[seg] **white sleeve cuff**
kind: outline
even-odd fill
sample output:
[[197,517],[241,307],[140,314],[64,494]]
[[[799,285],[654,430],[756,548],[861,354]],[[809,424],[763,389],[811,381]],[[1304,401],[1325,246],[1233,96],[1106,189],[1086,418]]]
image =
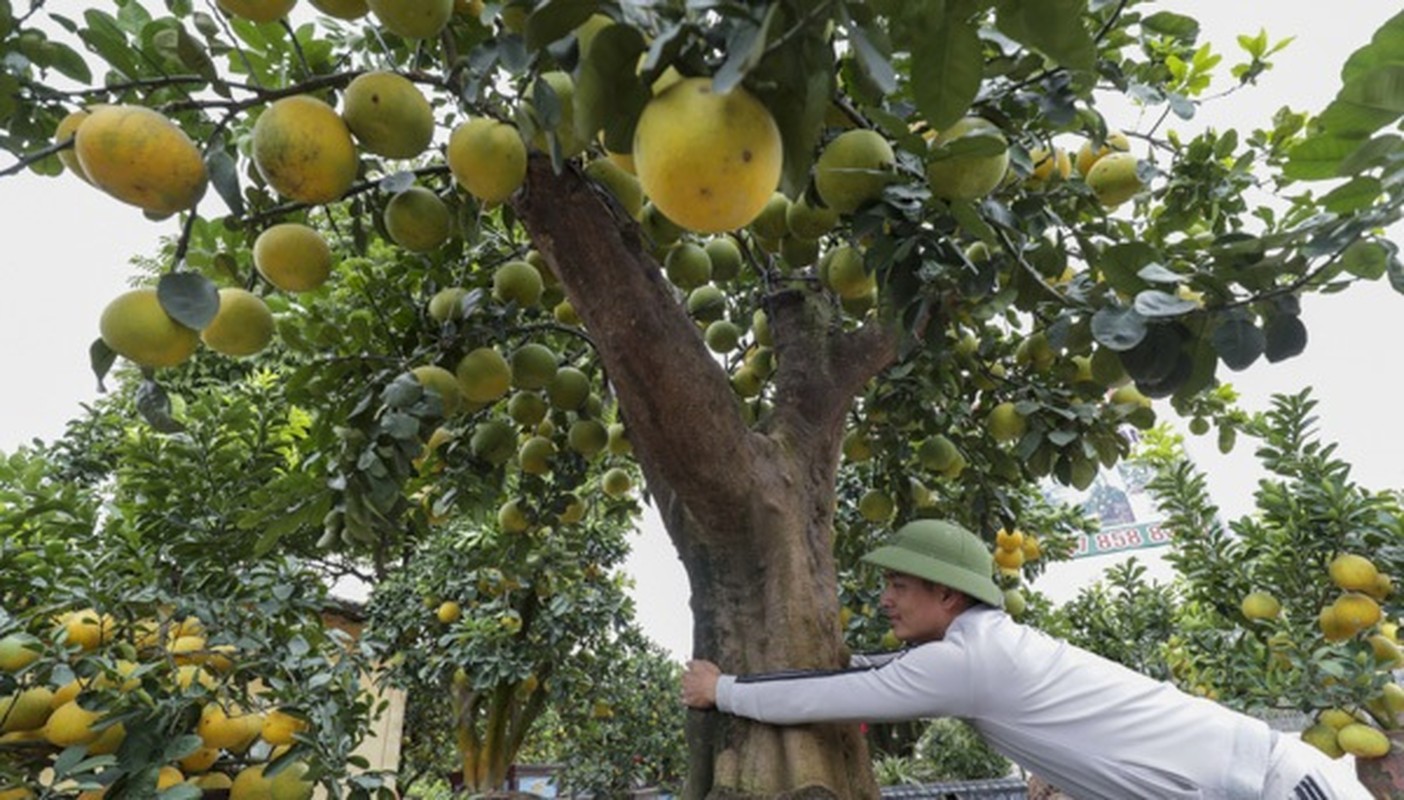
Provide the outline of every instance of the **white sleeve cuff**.
[[718,710],[729,713],[734,709],[731,702],[733,689],[736,681],[736,676],[732,675],[722,674],[719,678],[715,688],[716,700],[716,705]]

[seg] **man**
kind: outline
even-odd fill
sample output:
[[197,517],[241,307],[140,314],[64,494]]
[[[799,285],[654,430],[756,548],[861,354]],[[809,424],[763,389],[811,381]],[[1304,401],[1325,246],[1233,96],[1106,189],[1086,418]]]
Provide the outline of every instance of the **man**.
[[1017,623],[1002,610],[1003,595],[992,579],[991,553],[975,535],[950,522],[920,520],[901,527],[890,544],[875,549],[862,560],[885,569],[886,584],[881,603],[895,634],[910,648],[884,657],[855,659],[856,668],[839,672],[739,677],[722,674],[716,665],[703,660],[690,661],[683,677],[683,701],[692,708],[710,708],[772,724],[851,721],[885,721],[938,716],[964,717],[996,750],[1073,797],[1115,800],[1193,798],[1322,800],[1371,797],[1355,780],[1331,774],[1327,757],[1294,737],[1272,732],[1265,723],[1150,678]]

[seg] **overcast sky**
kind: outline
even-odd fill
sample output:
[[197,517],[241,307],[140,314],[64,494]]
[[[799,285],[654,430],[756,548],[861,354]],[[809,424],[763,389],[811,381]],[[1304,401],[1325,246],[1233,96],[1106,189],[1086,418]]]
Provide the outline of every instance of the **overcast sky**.
[[[97,334],[97,320],[105,303],[128,285],[131,255],[154,253],[158,237],[177,234],[175,221],[149,222],[138,212],[94,190],[69,175],[49,179],[25,175],[0,179],[0,212],[10,284],[0,296],[0,375],[6,376],[0,395],[0,453],[32,438],[53,439],[96,393],[96,383],[87,365],[87,348]],[[1356,479],[1375,489],[1404,487],[1404,433],[1396,422],[1400,384],[1397,343],[1404,340],[1404,298],[1382,284],[1307,302],[1304,318],[1312,337],[1304,355],[1277,365],[1260,364],[1232,378],[1249,409],[1263,409],[1270,394],[1313,385],[1321,402],[1322,433],[1341,444],[1340,455],[1357,466]],[[1343,0],[1331,6],[1297,0],[1267,4],[1227,0],[1180,0],[1156,5],[1197,17],[1227,65],[1242,59],[1233,37],[1266,27],[1273,40],[1295,35],[1297,42],[1276,57],[1277,67],[1262,78],[1259,86],[1203,111],[1192,124],[1176,123],[1182,131],[1204,123],[1243,130],[1267,126],[1271,114],[1282,105],[1318,112],[1336,93],[1340,63],[1399,7],[1379,0]],[[633,557],[642,620],[655,639],[681,657],[691,649],[684,575],[651,514]],[[1210,440],[1194,446],[1195,459],[1210,473],[1219,503],[1232,514],[1245,512],[1258,472],[1246,447],[1227,459],[1217,455]],[[1064,597],[1090,575],[1086,563],[1047,575],[1039,588]],[[1122,128],[1146,127],[1150,120],[1133,118],[1112,121]]]

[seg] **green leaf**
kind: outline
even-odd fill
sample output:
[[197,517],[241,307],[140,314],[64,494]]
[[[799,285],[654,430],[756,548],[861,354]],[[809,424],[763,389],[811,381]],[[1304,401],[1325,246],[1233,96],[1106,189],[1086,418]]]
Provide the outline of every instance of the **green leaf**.
[[1385,22],[1373,35],[1370,43],[1352,53],[1340,71],[1342,83],[1349,83],[1378,66],[1393,63],[1404,63],[1404,13],[1400,13]]
[[153,380],[148,378],[142,380],[135,393],[135,405],[140,415],[157,431],[165,433],[176,433],[184,430],[185,426],[171,416],[172,407],[169,397],[163,388]]
[[1297,355],[1304,351],[1307,341],[1307,329],[1296,315],[1279,315],[1269,319],[1266,326],[1264,352],[1269,363],[1275,363]]
[[1083,22],[1086,11],[1086,0],[1000,0],[997,11],[996,25],[1001,32],[1047,56],[1059,64],[1075,70],[1090,71],[1094,69],[1096,58],[1095,45]]
[[107,344],[103,339],[99,338],[93,341],[89,348],[90,366],[98,381],[99,391],[105,391],[103,381],[115,362],[117,355]]
[[1106,248],[1102,253],[1096,265],[1112,288],[1129,295],[1134,295],[1150,287],[1139,275],[1140,271],[1157,260],[1156,251],[1147,244],[1140,242],[1125,242]]
[[177,272],[162,275],[157,284],[158,298],[163,309],[177,322],[196,331],[205,329],[219,311],[218,287],[208,278],[195,272]]
[[747,85],[772,114],[781,134],[783,146],[783,167],[780,191],[796,198],[807,184],[819,138],[823,129],[823,120],[834,92],[835,68],[833,48],[817,34],[794,38],[770,54],[762,65],[753,72]]
[[70,79],[85,84],[92,83],[92,74],[86,62],[81,55],[69,47],[59,42],[49,41],[43,46],[43,53],[45,62],[44,66],[52,67]]
[[938,129],[948,127],[964,116],[977,96],[983,73],[982,46],[976,30],[972,25],[948,14],[935,29],[929,31],[922,46],[915,49],[911,56],[911,89],[918,109],[929,124]]
[[175,738],[167,743],[164,748],[161,759],[165,763],[173,762],[191,754],[203,747],[203,742],[200,737],[192,734],[187,734]]
[[1187,42],[1193,42],[1199,36],[1200,28],[1198,21],[1191,17],[1166,11],[1150,14],[1141,21],[1141,29],[1154,33],[1175,38]]
[[759,65],[766,52],[770,29],[781,12],[782,4],[772,4],[758,25],[739,24],[732,30],[727,43],[727,59],[712,77],[715,91],[725,93],[741,83],[746,76]]
[[590,141],[603,127],[606,147],[610,152],[631,153],[634,128],[641,111],[651,98],[651,93],[637,75],[638,56],[648,48],[639,30],[627,25],[609,25],[597,33],[586,59],[581,65],[574,98],[574,121],[577,136]]
[[84,12],[86,27],[80,30],[80,36],[89,47],[115,70],[127,78],[137,78],[140,74],[139,64],[133,56],[134,50],[130,45],[126,36],[113,17],[99,10],[91,9]]
[[241,217],[246,213],[239,181],[239,171],[235,159],[223,148],[209,151],[205,158],[207,173],[214,188],[234,216]]
[[1371,207],[1384,191],[1384,187],[1379,179],[1371,176],[1360,176],[1354,178],[1323,196],[1320,201],[1326,210],[1343,215],[1353,213]]
[[1404,112],[1404,62],[1378,66],[1348,81],[1342,88],[1335,99],[1321,116],[1320,122],[1325,130],[1339,134],[1367,135],[1399,118]]
[[1385,274],[1388,264],[1390,253],[1384,245],[1374,241],[1360,240],[1349,246],[1341,255],[1341,267],[1347,272],[1365,280],[1377,280]]
[[1134,301],[1135,311],[1148,319],[1179,316],[1197,310],[1199,307],[1197,303],[1160,290],[1146,290],[1137,294]]
[[858,65],[878,89],[885,94],[895,91],[897,87],[896,75],[890,60],[890,54],[884,52],[878,48],[865,28],[853,24],[849,36]]
[[549,0],[544,4],[538,7],[528,16],[523,33],[527,49],[534,52],[566,36],[598,10],[600,0]]
[[1265,345],[1265,337],[1263,333],[1246,314],[1236,313],[1223,320],[1212,334],[1212,342],[1215,349],[1228,367],[1236,372],[1245,369],[1262,355]]
[[1097,311],[1093,316],[1091,322],[1092,334],[1095,340],[1110,349],[1119,352],[1129,351],[1144,340],[1148,332],[1147,320],[1133,308],[1116,306],[1108,306]]

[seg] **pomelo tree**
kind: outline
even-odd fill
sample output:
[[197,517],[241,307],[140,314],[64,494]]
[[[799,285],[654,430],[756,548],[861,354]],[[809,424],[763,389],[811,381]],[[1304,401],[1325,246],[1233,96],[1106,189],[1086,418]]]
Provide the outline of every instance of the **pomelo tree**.
[[[953,517],[988,536],[1017,574],[1029,480],[1049,478],[1081,487],[1129,451],[1121,427],[1153,422],[1150,397],[1207,420],[1218,407],[1204,395],[1230,370],[1291,357],[1307,344],[1300,297],[1382,278],[1404,287],[1404,267],[1379,231],[1398,217],[1398,138],[1383,132],[1400,117],[1398,16],[1348,61],[1338,99],[1317,116],[1287,110],[1254,129],[1184,133],[1221,57],[1200,42],[1195,19],[1137,2],[954,0],[942,3],[541,3],[284,1],[279,21],[234,0],[19,11],[0,0],[0,117],[13,167],[53,173],[75,156],[83,180],[163,221],[173,243],[152,303],[127,299],[112,312],[91,355],[100,374],[119,356],[146,369],[143,410],[158,428],[181,424],[162,382],[263,342],[259,305],[240,302],[254,335],[191,343],[226,311],[218,287],[252,289],[277,324],[268,346],[298,367],[288,387],[312,413],[319,448],[266,490],[248,517],[271,549],[321,529],[320,546],[380,570],[446,513],[494,512],[501,528],[535,542],[573,533],[581,509],[629,505],[637,466],[690,578],[695,652],[737,672],[842,664],[835,500],[850,497],[869,532],[927,513]],[[869,797],[876,791],[856,725],[780,729],[698,713],[689,717],[688,797]],[[1233,79],[1248,85],[1275,48],[1265,36],[1247,37]],[[377,113],[353,102],[352,81],[388,70]],[[1113,111],[1117,96],[1148,110],[1139,129]]]

